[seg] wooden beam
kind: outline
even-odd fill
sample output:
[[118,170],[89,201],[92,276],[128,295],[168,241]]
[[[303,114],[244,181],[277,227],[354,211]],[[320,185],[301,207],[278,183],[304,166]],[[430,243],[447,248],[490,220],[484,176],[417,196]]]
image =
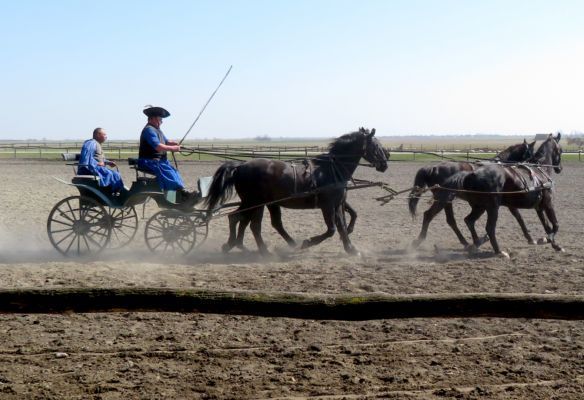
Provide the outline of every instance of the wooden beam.
[[408,318],[473,318],[482,317],[584,320],[584,295],[503,294],[499,293],[400,295],[380,294],[358,294],[326,295],[322,294],[247,292],[243,291],[212,291],[191,289],[141,288],[60,288],[44,289],[27,288],[23,289],[0,289],[0,313],[55,313],[134,312],[166,312],[205,313],[332,320],[362,320]]

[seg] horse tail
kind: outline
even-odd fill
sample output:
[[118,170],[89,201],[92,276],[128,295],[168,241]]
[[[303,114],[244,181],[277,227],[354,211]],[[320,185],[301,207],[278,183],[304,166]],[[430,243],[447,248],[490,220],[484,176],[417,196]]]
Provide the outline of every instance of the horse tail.
[[209,193],[205,202],[207,209],[211,210],[215,209],[218,204],[222,204],[233,195],[235,180],[235,174],[238,167],[243,163],[239,162],[230,161],[221,165],[214,174],[212,183],[209,189]]
[[420,191],[426,188],[429,184],[429,178],[431,170],[430,167],[421,167],[418,171],[415,177],[414,186],[409,195],[408,205],[411,216],[415,219],[417,205],[419,201],[420,197]]

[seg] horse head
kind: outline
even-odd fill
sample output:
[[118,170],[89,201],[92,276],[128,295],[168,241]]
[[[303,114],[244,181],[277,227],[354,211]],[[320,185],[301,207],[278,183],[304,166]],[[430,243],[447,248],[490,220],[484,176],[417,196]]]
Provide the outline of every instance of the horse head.
[[535,151],[534,153],[535,142],[529,143],[524,139],[523,143],[513,145],[502,151],[495,156],[493,160],[496,161],[513,163],[514,162],[524,162],[533,158]]
[[562,134],[558,133],[555,137],[550,133],[547,139],[542,143],[533,157],[533,161],[537,163],[542,164],[554,169],[555,173],[561,173],[563,168],[561,162],[562,149],[559,143]]
[[387,161],[389,158],[389,152],[385,149],[383,147],[381,143],[378,139],[374,137],[376,131],[374,127],[371,131],[361,128],[360,127],[360,132],[364,134],[365,138],[365,151],[363,157],[372,164],[374,165],[377,171],[384,172],[387,168]]

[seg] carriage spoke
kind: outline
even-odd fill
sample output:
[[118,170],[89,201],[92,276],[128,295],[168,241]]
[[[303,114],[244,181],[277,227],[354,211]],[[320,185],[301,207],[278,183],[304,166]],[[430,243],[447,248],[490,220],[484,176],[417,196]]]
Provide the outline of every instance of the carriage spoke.
[[164,240],[161,240],[157,245],[152,247],[152,250],[156,250],[162,243],[166,243],[165,242]]
[[84,234],[84,238],[87,237],[87,239],[88,239],[98,247],[98,248],[101,247],[101,244],[94,239],[90,236],[85,236]]
[[57,220],[53,218],[49,220],[51,221],[49,222],[53,222],[67,226],[72,227],[73,225],[72,223],[70,224]]
[[[76,232],[72,231],[71,232],[56,243],[57,246],[72,235],[75,235],[75,233]],[[70,246],[66,249],[68,250],[71,245],[68,245]]]
[[[68,220],[73,224],[75,221],[75,220],[68,216],[66,211],[64,212],[59,212],[60,216]],[[58,221],[59,220],[53,219],[54,221]],[[61,223],[63,223],[62,221]]]
[[87,240],[87,237],[84,235],[82,236],[88,251],[89,252],[91,252],[91,249]]

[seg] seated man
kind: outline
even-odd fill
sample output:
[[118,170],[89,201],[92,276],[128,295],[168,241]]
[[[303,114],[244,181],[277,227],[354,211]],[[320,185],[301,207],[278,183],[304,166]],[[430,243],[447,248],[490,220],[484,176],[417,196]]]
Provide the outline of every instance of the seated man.
[[139,148],[138,168],[148,171],[155,175],[162,190],[174,190],[181,193],[182,201],[196,197],[196,193],[191,193],[186,190],[182,179],[179,173],[170,163],[167,158],[167,151],[176,152],[180,151],[180,145],[174,141],[168,140],[160,129],[163,118],[170,116],[169,112],[163,108],[159,107],[148,107],[143,112],[148,118],[148,122],[141,132]]
[[106,165],[113,167],[116,166],[115,162],[105,159],[101,146],[107,139],[107,134],[103,128],[96,128],[93,132],[93,139],[86,140],[82,146],[77,174],[80,175],[92,175],[100,177],[99,184],[100,187],[111,187],[112,193],[118,193],[125,189],[119,172],[106,168]]

